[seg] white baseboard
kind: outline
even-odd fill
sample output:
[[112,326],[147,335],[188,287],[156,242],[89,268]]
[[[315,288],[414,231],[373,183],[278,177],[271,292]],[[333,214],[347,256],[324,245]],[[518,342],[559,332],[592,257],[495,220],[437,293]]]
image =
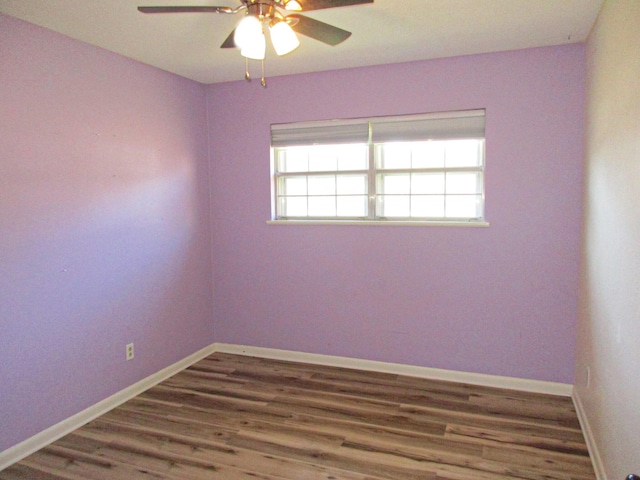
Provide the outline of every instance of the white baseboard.
[[607,480],[606,474],[600,453],[587,417],[586,412],[580,398],[578,391],[574,389],[572,398],[583,433],[595,472],[597,480]]
[[214,352],[215,345],[210,345],[124,389],[84,410],[62,421],[16,445],[0,453],[0,471],[17,462],[40,449],[127,401],[202,359]]
[[427,379],[442,380],[477,385],[517,390],[522,391],[572,397],[573,385],[560,383],[464,372],[367,360],[352,358],[258,347],[216,343],[214,351],[218,352],[273,359],[339,367],[404,375]]

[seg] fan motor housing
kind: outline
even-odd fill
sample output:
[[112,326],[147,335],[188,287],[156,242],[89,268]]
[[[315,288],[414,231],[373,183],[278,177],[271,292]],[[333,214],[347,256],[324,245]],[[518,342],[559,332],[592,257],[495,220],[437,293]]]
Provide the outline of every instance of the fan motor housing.
[[257,17],[261,20],[267,19],[271,19],[274,17],[276,10],[276,6],[272,1],[264,0],[250,0],[247,6],[248,15],[252,15]]

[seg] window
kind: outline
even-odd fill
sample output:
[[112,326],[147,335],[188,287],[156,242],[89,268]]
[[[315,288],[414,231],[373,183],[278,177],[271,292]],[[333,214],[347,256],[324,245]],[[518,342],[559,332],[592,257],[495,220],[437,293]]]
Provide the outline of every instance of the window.
[[477,224],[484,223],[484,110],[433,114],[273,125],[271,131],[273,190],[272,219],[285,221],[424,222]]

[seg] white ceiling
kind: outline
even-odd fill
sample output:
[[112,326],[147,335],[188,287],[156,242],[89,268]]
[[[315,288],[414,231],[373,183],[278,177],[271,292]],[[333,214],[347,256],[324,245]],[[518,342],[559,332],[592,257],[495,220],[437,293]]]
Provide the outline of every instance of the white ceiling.
[[[353,32],[352,36],[340,45],[332,47],[300,35],[301,47],[283,58],[268,52],[266,62],[266,75],[273,76],[381,64],[580,42],[585,41],[604,0],[374,0],[373,4],[336,8],[309,12],[305,15]],[[240,19],[239,15],[192,13],[146,15],[137,12],[138,5],[215,5],[237,7],[240,0],[0,0],[0,12],[19,18],[205,84],[243,79],[244,61],[237,50],[218,48]],[[259,76],[259,62],[252,62],[250,66],[253,76]]]

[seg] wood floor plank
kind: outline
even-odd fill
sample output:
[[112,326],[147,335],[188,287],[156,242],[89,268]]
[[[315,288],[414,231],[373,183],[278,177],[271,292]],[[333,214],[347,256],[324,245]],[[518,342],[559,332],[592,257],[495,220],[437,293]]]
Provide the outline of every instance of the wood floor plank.
[[69,476],[61,472],[47,471],[34,468],[24,462],[19,464],[14,465],[10,468],[0,472],[0,477],[4,480],[85,480],[84,478],[73,476]]
[[128,465],[124,465],[112,459],[101,458],[92,454],[64,449],[65,448],[52,445],[37,452],[23,460],[24,464],[41,471],[59,473],[67,476],[71,479],[124,480],[134,478],[144,480],[171,478],[161,474],[140,469]]
[[[134,426],[117,425],[100,429],[81,429],[78,433],[67,436],[60,445],[90,453],[103,455],[118,461],[161,472],[166,470],[167,465],[172,466],[171,474],[175,476],[177,465],[181,470],[180,476],[186,478],[217,478],[211,471],[215,466],[215,472],[229,472],[229,468],[242,471],[260,478],[258,473],[275,478],[299,478],[323,480],[334,478],[342,478],[352,480],[362,480],[364,476],[308,464],[297,463],[285,458],[279,458],[228,446],[225,442],[221,442],[195,437],[191,438],[165,431],[155,431]],[[209,470],[203,473],[202,468]],[[132,451],[138,454],[132,456]]]
[[380,443],[404,447],[414,447],[418,446],[425,449],[442,450],[468,455],[480,456],[482,452],[482,445],[469,441],[457,439],[451,441],[441,434],[446,425],[442,424],[436,429],[431,431],[427,428],[420,432],[403,429],[399,426],[390,427],[349,420],[332,419],[324,418],[320,420],[316,417],[305,415],[298,415],[289,420],[285,420],[288,425],[302,425],[317,431],[344,436],[346,441],[355,442],[362,442]]
[[520,434],[497,429],[475,427],[466,425],[448,424],[446,430],[445,437],[479,444],[498,446],[505,446],[511,448],[531,449],[535,451],[542,450],[546,450],[569,454],[577,456],[589,457],[589,453],[586,445],[583,440],[577,441],[564,440],[547,436],[542,436],[534,434],[530,432]]
[[558,425],[552,422],[542,421],[538,422],[528,418],[514,418],[503,415],[492,415],[448,410],[429,406],[421,407],[401,405],[400,414],[406,416],[409,422],[437,422],[449,425],[450,424],[467,425],[509,432],[537,435],[579,442],[583,442],[584,438],[580,429]]
[[[194,416],[191,416],[187,413],[180,417],[176,416],[151,414],[140,411],[124,409],[116,409],[97,420],[89,424],[84,428],[91,430],[107,422],[111,425],[135,425],[140,428],[145,428],[160,432],[170,432],[174,434],[197,438],[209,439],[217,441],[225,441],[231,438],[238,430],[231,426],[222,426],[198,421]],[[106,426],[105,430],[118,428],[115,426]]]
[[550,470],[566,473],[581,477],[590,475],[593,471],[591,463],[588,458],[547,451],[543,452],[538,451],[534,452],[517,449],[507,449],[496,446],[484,446],[483,459],[486,459],[501,462],[508,461],[510,464],[528,467],[533,469]]
[[426,470],[401,459],[378,458],[376,462],[372,462],[351,451],[342,448],[337,452],[328,452],[313,448],[295,448],[288,445],[279,444],[276,439],[257,438],[249,433],[241,432],[229,443],[247,449],[260,451],[266,454],[279,456],[293,459],[302,463],[306,463],[339,469],[347,466],[350,471],[366,475],[370,475],[386,479],[431,480],[435,479],[435,473]]
[[574,406],[569,398],[381,373],[215,353],[3,471],[0,480],[149,480],[153,479],[184,480],[471,480],[596,480]]
[[484,409],[489,412],[500,414],[508,414],[518,417],[534,418],[540,421],[547,420],[551,420],[558,424],[567,426],[571,428],[580,429],[575,410],[569,401],[563,404],[539,400],[534,402],[529,399],[516,398],[512,396],[502,395],[498,393],[490,394],[472,394],[469,399],[469,403]]

